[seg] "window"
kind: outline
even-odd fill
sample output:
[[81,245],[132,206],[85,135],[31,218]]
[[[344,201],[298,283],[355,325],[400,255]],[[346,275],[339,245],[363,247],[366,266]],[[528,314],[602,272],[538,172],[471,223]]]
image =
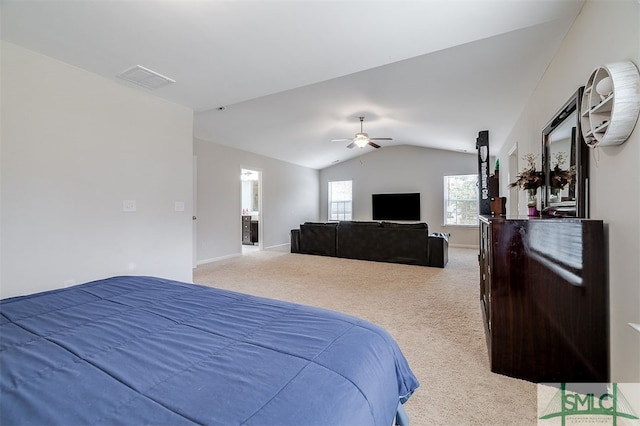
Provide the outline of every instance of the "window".
[[478,186],[477,184],[478,176],[474,174],[472,175],[453,175],[444,177],[444,225],[450,225],[477,226],[478,222]]
[[329,220],[352,220],[352,181],[334,181],[332,182],[328,182],[328,216]]

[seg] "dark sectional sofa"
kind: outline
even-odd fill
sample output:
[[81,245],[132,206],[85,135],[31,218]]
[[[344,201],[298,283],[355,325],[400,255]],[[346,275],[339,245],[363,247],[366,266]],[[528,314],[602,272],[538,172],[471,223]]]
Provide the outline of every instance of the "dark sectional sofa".
[[291,253],[311,254],[365,260],[439,267],[443,268],[448,261],[448,234],[429,234],[427,223],[404,223],[353,221],[323,223],[313,222],[306,222],[297,229],[291,230]]

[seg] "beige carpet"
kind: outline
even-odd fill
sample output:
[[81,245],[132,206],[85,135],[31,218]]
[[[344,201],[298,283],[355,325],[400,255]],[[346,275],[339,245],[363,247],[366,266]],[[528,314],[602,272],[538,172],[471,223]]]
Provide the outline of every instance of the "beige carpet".
[[450,261],[445,269],[352,260],[272,251],[258,252],[201,266],[194,271],[194,282],[241,292],[327,308],[364,318],[385,328],[398,342],[421,385],[405,406],[413,426],[434,425],[536,425],[536,385],[490,372],[479,301],[477,249],[449,248]]

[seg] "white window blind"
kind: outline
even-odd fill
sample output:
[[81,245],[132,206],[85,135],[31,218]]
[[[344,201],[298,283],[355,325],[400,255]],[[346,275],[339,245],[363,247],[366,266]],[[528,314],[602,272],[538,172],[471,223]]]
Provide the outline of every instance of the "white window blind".
[[329,220],[352,220],[352,181],[334,181],[328,182],[328,216]]
[[444,176],[444,225],[467,225],[478,226],[478,186],[477,184],[478,176],[474,174],[470,175],[458,175]]

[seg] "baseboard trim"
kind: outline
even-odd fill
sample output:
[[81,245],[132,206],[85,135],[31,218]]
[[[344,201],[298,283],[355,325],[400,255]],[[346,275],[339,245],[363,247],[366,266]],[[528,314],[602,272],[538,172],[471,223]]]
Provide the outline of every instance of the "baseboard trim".
[[466,244],[453,244],[449,243],[449,247],[464,248],[475,249],[479,249],[479,247],[480,246],[471,244],[472,245]]
[[196,266],[198,266],[223,260],[241,256],[241,253],[234,253],[236,254],[232,254],[214,258],[199,260],[196,262]]
[[269,246],[262,249],[266,250],[270,250],[281,249],[282,247],[286,247],[290,246],[290,243],[283,243],[285,244],[280,244]]
[[[242,256],[241,252],[233,254],[208,259],[198,260],[196,263],[196,267],[202,265],[232,258]],[[461,248],[474,249],[479,249],[479,245],[459,244],[451,244],[450,242],[449,247]],[[263,248],[263,250],[282,250],[282,248],[290,246],[290,243],[284,243]]]

